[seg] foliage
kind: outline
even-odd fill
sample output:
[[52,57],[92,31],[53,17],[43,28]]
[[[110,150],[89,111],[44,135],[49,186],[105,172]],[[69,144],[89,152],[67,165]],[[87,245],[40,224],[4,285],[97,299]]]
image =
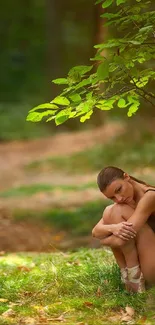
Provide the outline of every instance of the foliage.
[[[121,37],[109,38],[102,43],[95,45],[97,52],[94,58],[90,59],[95,63],[89,66],[82,65],[73,67],[69,72],[67,77],[53,80],[54,83],[65,87],[60,95],[54,98],[51,102],[40,105],[30,110],[26,120],[39,123],[43,118],[47,121],[55,120],[56,125],[63,124],[67,119],[80,117],[80,122],[84,122],[90,118],[96,108],[104,111],[113,109],[114,107],[127,108],[127,114],[130,118],[139,109],[141,97],[153,106],[154,106],[155,95],[150,90],[155,79],[155,73],[151,66],[152,62],[155,57],[155,33],[154,29],[155,15],[155,11],[151,10],[151,1],[137,0],[131,5],[131,1],[127,0],[97,0],[96,5],[101,4],[106,11],[100,16],[106,21],[103,26],[109,26],[113,25],[117,30],[121,32]],[[112,10],[106,9],[111,6]]]

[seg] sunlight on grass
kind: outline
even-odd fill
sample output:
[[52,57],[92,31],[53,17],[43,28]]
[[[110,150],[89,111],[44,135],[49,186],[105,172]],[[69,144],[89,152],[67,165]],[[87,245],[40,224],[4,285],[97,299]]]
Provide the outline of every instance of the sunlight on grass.
[[[4,320],[3,313],[11,307],[17,324],[19,320],[29,316],[38,319],[44,316],[46,319],[62,317],[62,320],[67,321],[67,324],[76,324],[87,320],[87,324],[108,324],[108,317],[113,313],[120,313],[120,308],[125,308],[127,305],[133,307],[136,313],[136,318],[145,313],[148,294],[130,294],[123,290],[120,280],[120,273],[110,250],[97,249],[86,249],[82,248],[75,252],[49,254],[47,253],[29,253],[7,254],[0,257],[0,284],[1,288],[0,304],[0,324],[9,324],[9,317],[6,323],[3,323]],[[1,301],[3,299],[7,299],[5,302]]]

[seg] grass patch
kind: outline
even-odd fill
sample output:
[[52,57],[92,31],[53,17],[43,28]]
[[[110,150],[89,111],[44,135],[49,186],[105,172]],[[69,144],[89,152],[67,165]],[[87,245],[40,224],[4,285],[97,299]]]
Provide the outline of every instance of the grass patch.
[[[114,261],[112,253],[101,249],[80,249],[76,252],[70,252],[66,254],[60,253],[51,254],[43,253],[36,254],[30,253],[7,254],[0,259],[0,272],[1,298],[8,299],[4,302],[0,301],[0,320],[2,325],[4,319],[2,313],[11,307],[15,314],[14,319],[14,324],[18,322],[20,318],[31,317],[38,319],[42,317],[49,318],[53,317],[57,318],[61,315],[68,324],[77,324],[84,321],[88,324],[108,324],[108,317],[112,312],[119,313],[120,308],[124,308],[128,305],[134,308],[136,312],[136,319],[147,310],[146,300],[149,294],[130,294],[124,291],[120,279],[120,273],[118,268]],[[9,319],[5,319],[6,324],[10,324]],[[100,288],[100,295],[97,294]]]
[[76,208],[65,209],[59,208],[46,210],[44,211],[38,212],[23,210],[18,210],[14,211],[13,216],[15,220],[34,220],[35,222],[40,221],[47,223],[55,227],[60,230],[61,229],[68,232],[72,235],[86,235],[90,234],[92,229],[99,220],[101,219],[103,211],[107,205],[109,205],[111,201],[107,200],[105,201],[98,201],[87,203],[80,207]]
[[58,185],[40,184],[34,184],[26,186],[15,187],[5,191],[1,192],[0,193],[0,197],[8,198],[11,197],[16,197],[29,196],[33,195],[37,193],[44,192],[52,192],[56,190],[69,191],[81,191],[90,188],[97,188],[97,184],[94,182],[95,183],[90,183],[78,185]]
[[[96,146],[89,150],[77,153],[70,156],[49,158],[45,160],[35,161],[25,167],[29,170],[34,170],[32,169],[40,170],[46,166],[46,169],[55,169],[63,171],[67,173],[82,173],[94,171],[98,171],[107,165],[121,166],[122,168],[131,170],[137,167],[145,167],[149,165],[150,167],[154,167],[155,163],[155,135],[148,131],[142,130],[130,130],[132,129],[126,131],[124,135],[117,137],[109,142],[108,144]],[[132,134],[132,141],[131,138],[131,132]]]

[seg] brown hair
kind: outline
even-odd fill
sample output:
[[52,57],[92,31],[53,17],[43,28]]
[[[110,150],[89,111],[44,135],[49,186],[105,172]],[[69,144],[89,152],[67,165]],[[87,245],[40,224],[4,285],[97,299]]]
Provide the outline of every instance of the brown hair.
[[[106,167],[100,171],[97,177],[97,183],[100,190],[102,193],[106,188],[106,187],[112,183],[115,180],[119,178],[123,179],[124,178],[124,174],[125,172],[121,169],[117,167],[109,166],[107,167]],[[142,184],[149,186],[148,184],[130,175],[130,178],[135,181]]]

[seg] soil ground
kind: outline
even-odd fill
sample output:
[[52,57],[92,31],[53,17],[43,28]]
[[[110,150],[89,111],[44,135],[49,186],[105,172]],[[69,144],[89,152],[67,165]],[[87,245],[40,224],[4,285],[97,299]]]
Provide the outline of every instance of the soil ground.
[[[92,174],[78,175],[68,175],[61,172],[43,170],[41,173],[27,171],[25,167],[28,164],[38,160],[43,160],[50,157],[71,155],[72,153],[83,151],[100,143],[105,143],[114,137],[124,132],[125,126],[117,122],[110,122],[102,127],[91,130],[68,133],[60,133],[45,139],[39,139],[30,141],[16,141],[0,144],[0,163],[1,171],[0,190],[3,191],[14,187],[25,186],[33,184],[42,184],[61,185],[66,184],[70,185],[85,184],[96,180],[96,173]],[[52,194],[49,192],[40,192],[28,197],[13,197],[0,199],[0,244],[1,254],[5,251],[51,251],[59,249],[66,249],[70,247],[99,245],[93,241],[91,236],[76,239],[76,240],[69,238],[65,232],[56,233],[54,229],[43,224],[27,221],[16,221],[13,219],[12,212],[15,209],[27,210],[42,211],[45,209],[57,207],[77,207],[86,202],[98,199],[102,197],[97,189],[90,188],[85,190],[77,191],[69,191],[69,193],[59,190],[55,190]]]

